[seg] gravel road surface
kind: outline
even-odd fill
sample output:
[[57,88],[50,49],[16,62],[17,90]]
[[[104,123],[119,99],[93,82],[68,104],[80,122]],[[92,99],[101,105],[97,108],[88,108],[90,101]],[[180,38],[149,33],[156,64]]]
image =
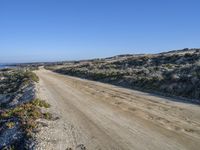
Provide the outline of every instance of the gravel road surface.
[[62,75],[43,69],[36,71],[41,81],[37,84],[38,96],[51,104],[50,112],[60,118],[53,121],[40,121],[49,126],[43,126],[39,133],[37,133],[38,144],[37,149],[40,150],[63,150],[67,149],[78,150],[162,150],[200,150],[200,106],[172,101],[171,99],[158,96],[151,94],[123,88],[107,84]]

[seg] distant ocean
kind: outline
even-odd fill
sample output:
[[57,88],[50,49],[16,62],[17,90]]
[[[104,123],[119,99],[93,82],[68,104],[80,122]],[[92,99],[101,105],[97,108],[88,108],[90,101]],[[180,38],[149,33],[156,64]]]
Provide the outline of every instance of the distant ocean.
[[0,69],[9,68],[13,68],[15,66],[12,66],[0,64]]
[[1,65],[0,63],[0,69],[6,68],[6,66],[5,65]]

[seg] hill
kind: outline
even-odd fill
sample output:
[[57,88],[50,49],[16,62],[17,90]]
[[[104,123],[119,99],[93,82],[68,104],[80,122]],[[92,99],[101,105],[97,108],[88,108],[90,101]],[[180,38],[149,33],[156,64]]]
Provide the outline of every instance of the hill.
[[189,101],[200,103],[200,49],[184,49],[182,50],[177,50],[156,54],[125,55],[121,55],[103,59],[97,59],[81,61],[68,62],[64,62],[59,65],[49,65],[45,67],[53,70],[56,72],[73,76],[114,84],[129,88],[143,90],[158,93],[163,95],[183,97],[193,99]]

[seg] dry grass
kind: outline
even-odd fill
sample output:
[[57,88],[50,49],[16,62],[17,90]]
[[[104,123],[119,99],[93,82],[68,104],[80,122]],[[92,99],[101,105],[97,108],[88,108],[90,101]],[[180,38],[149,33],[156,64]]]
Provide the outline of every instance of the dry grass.
[[[32,101],[21,105],[16,107],[16,108],[4,110],[0,113],[0,119],[3,120],[9,120],[15,118],[16,118],[20,121],[20,125],[25,132],[28,137],[33,133],[33,129],[37,128],[38,126],[36,120],[40,118],[48,119],[52,119],[52,115],[51,114],[46,112],[44,114],[41,110],[40,107],[50,108],[50,105],[44,101],[39,99],[36,99]],[[6,125],[9,129],[10,128],[14,127],[15,123],[13,122],[7,122]]]

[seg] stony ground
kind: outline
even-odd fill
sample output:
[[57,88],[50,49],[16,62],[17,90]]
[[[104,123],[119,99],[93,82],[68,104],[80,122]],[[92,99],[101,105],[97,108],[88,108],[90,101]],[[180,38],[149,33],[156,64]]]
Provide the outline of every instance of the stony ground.
[[42,150],[46,149],[51,150],[77,149],[98,150],[146,150],[144,149],[153,150],[199,150],[200,144],[200,110],[198,105],[194,105],[176,101],[179,99],[171,99],[137,91],[131,90],[97,82],[85,80],[73,77],[66,76],[58,74],[42,69],[41,69],[35,73],[39,76],[40,80],[37,88],[39,97],[51,104],[49,111],[58,118],[53,121],[48,121],[40,120],[43,124],[43,126],[37,134],[38,144],[37,149]]

